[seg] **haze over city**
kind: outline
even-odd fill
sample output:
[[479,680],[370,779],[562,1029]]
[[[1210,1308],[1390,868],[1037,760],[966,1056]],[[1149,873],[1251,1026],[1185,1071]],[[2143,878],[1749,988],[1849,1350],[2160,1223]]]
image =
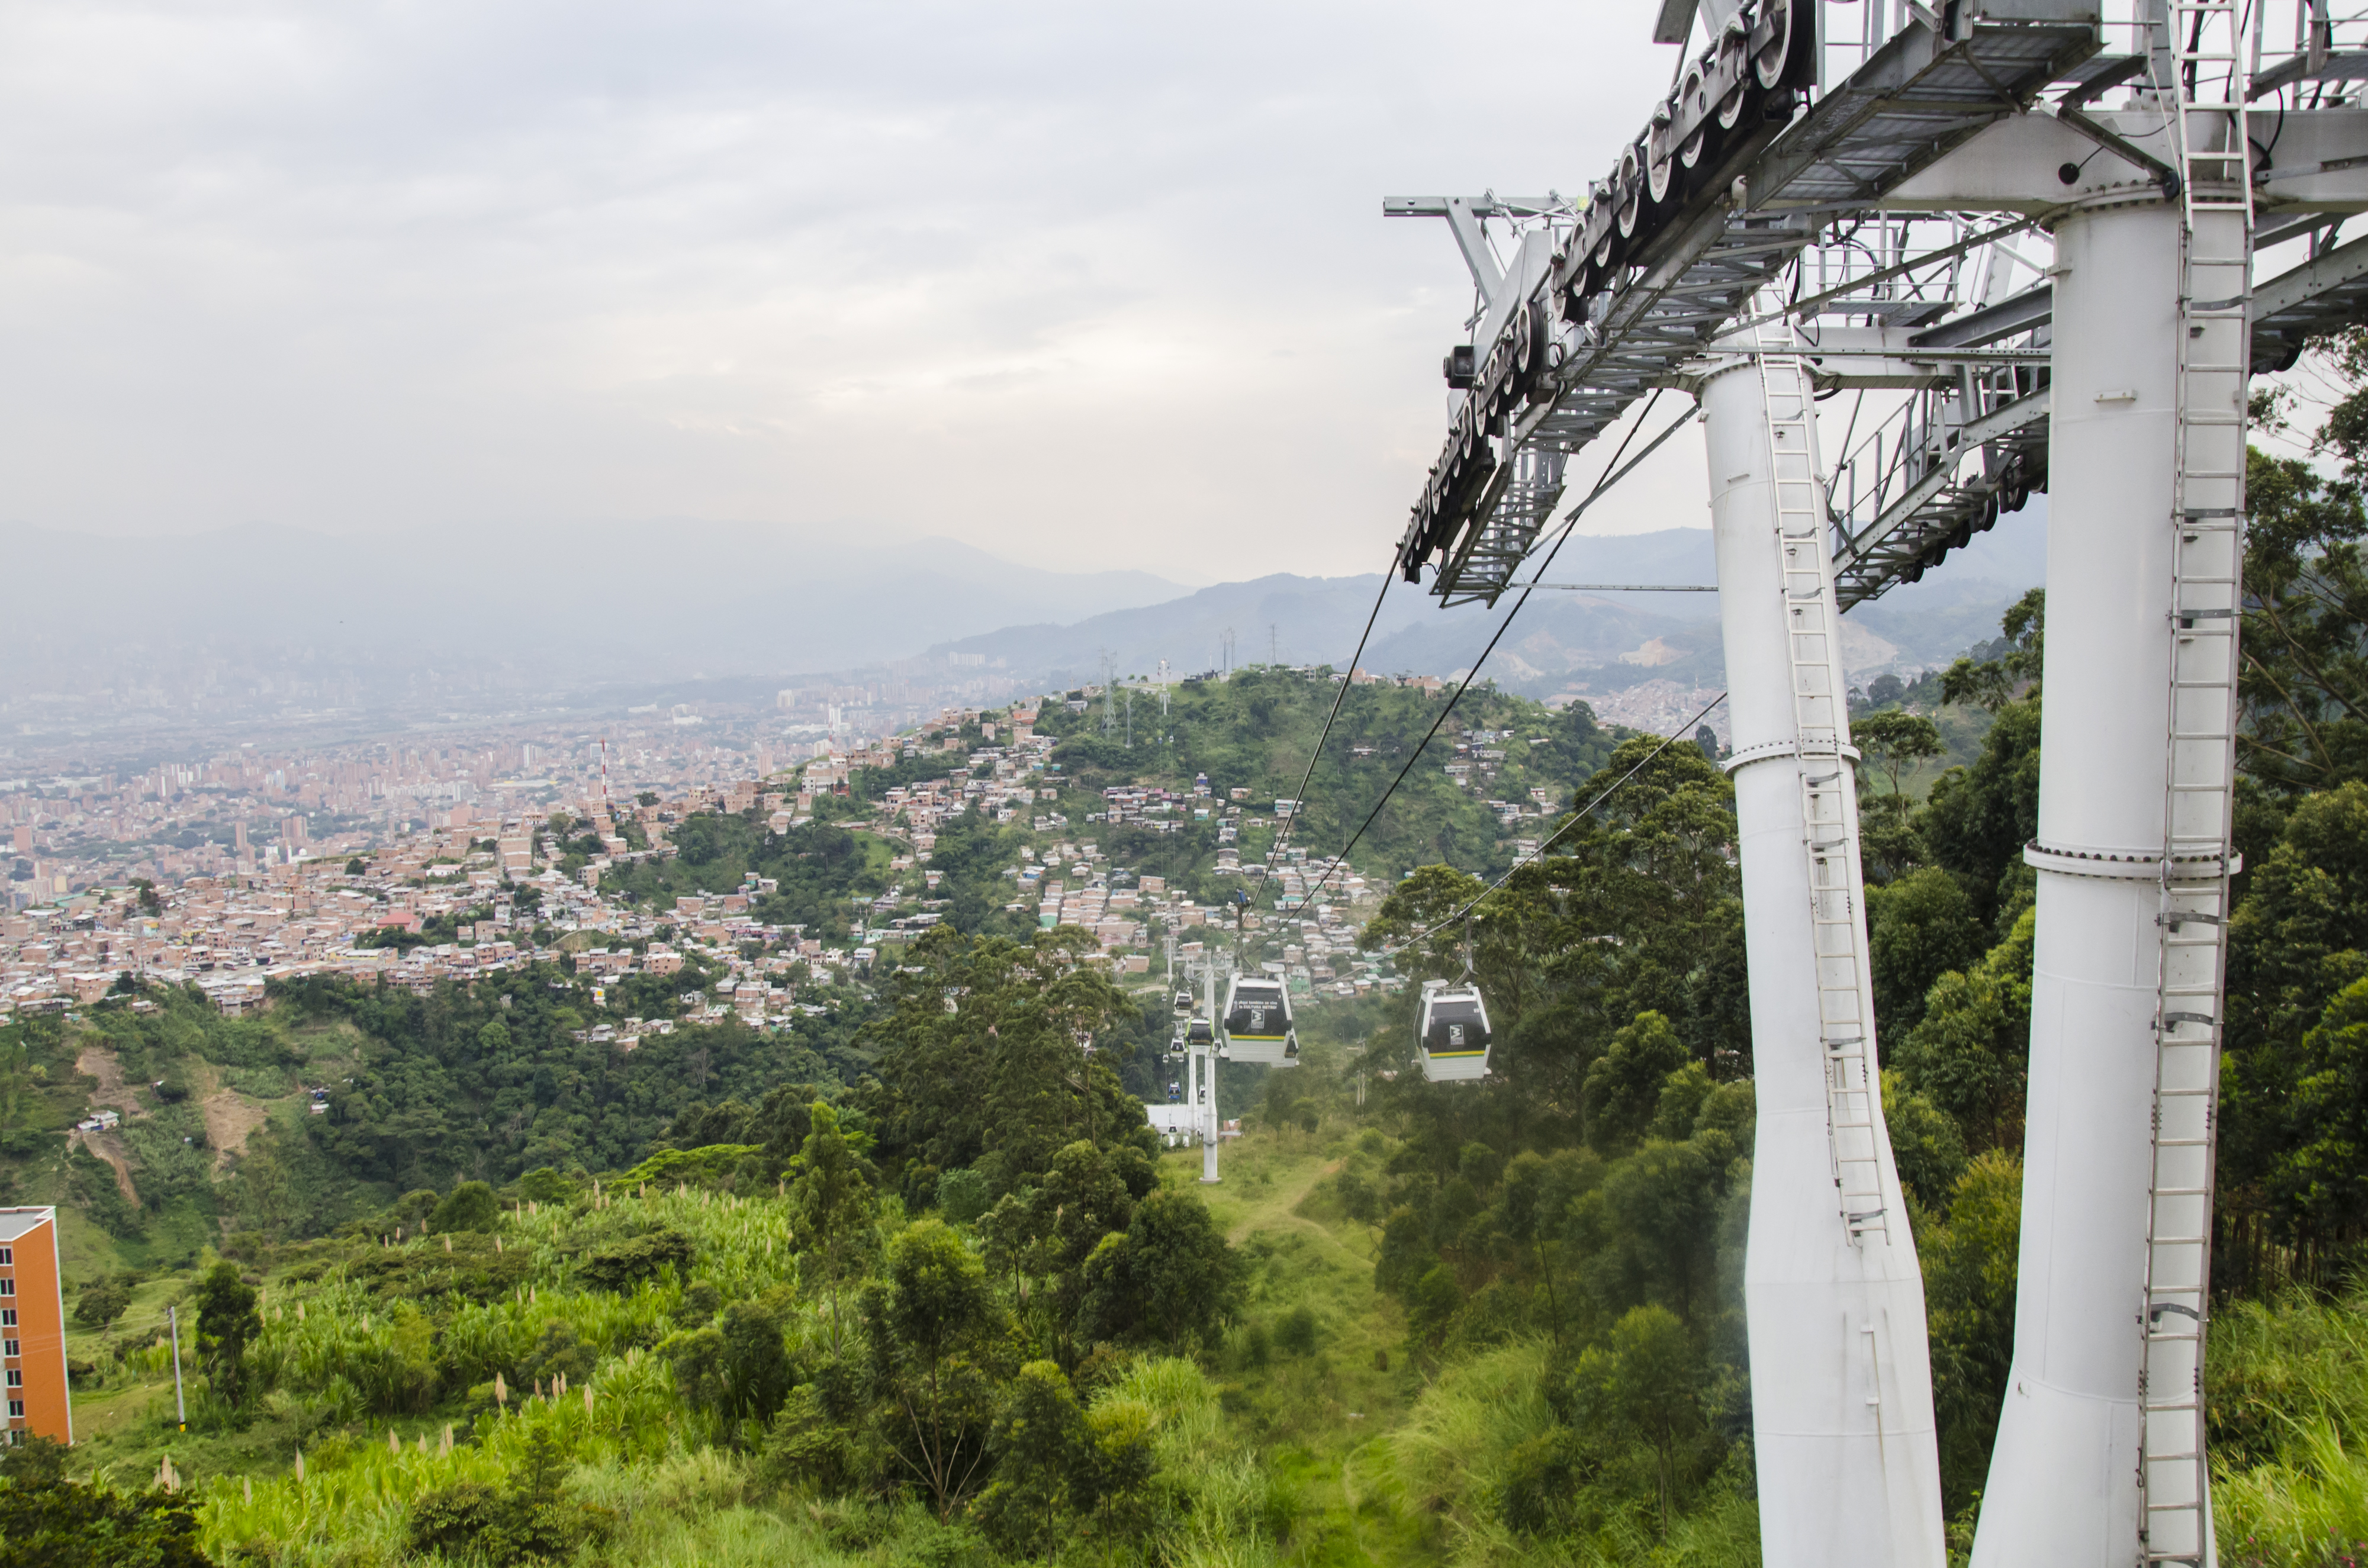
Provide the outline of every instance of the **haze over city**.
[[[1629,113],[1617,88],[1668,68],[1668,52],[1626,33],[1560,59],[1556,95],[1469,95],[1503,68],[1503,40],[1550,33],[1568,19],[1556,5],[1219,6],[1178,12],[1032,3],[788,9],[751,5],[333,7],[28,4],[0,21],[0,222],[10,236],[0,307],[0,520],[113,536],[182,534],[255,523],[392,540],[423,526],[496,535],[512,524],[736,522],[851,533],[883,544],[943,535],[1043,569],[1147,571],[1189,585],[1284,571],[1330,576],[1381,569],[1436,444],[1444,392],[1434,373],[1470,292],[1443,225],[1381,218],[1384,194],[1570,184],[1566,148],[1619,134]],[[1703,523],[1700,479],[1676,451],[1589,527],[1619,531]]]

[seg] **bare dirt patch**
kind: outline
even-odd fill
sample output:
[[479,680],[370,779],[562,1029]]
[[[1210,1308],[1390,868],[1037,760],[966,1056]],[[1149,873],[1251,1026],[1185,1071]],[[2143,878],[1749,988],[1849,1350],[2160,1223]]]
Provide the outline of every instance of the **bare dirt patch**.
[[85,1046],[77,1055],[74,1065],[77,1073],[96,1079],[98,1085],[91,1096],[94,1105],[117,1108],[127,1116],[140,1114],[142,1109],[136,1090],[125,1083],[117,1055],[112,1049],[95,1044]]
[[218,1172],[226,1167],[233,1154],[242,1153],[249,1138],[268,1118],[267,1106],[226,1087],[209,1094],[201,1103],[208,1141],[215,1151],[214,1168]]

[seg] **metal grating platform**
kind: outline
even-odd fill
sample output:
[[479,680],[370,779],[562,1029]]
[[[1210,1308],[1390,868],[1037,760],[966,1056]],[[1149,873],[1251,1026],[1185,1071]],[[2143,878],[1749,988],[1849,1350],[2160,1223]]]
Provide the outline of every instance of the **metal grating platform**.
[[[1913,582],[2046,483],[2049,395],[2043,377],[2032,376],[1962,427],[1943,461],[1871,522],[1853,530],[1847,518],[1837,520],[1831,539],[1838,594],[1844,608],[1878,597],[1895,585]],[[2368,322],[2368,237],[2355,239],[2256,287],[2249,307],[2252,364],[2265,370],[2288,368],[2310,338]],[[1982,312],[1957,318],[1912,339],[1918,345],[1960,346],[2045,327],[2051,316],[2052,290],[2044,285]],[[1975,446],[1982,447],[1978,467],[1964,460]]]
[[[1400,545],[1400,569],[1412,572],[1436,549],[1439,568],[1431,590],[1446,604],[1492,602],[1506,589],[1561,498],[1567,457],[1594,440],[1651,388],[1665,385],[1808,244],[1820,221],[1837,211],[1861,210],[1999,118],[2021,112],[2040,90],[2097,51],[2094,33],[2084,25],[1976,26],[1966,39],[1949,43],[1918,21],[1893,37],[1750,160],[1751,181],[1720,191],[1634,256],[1619,287],[1595,297],[1563,361],[1538,379],[1528,405],[1499,437],[1486,486],[1468,513],[1443,528],[1428,493]],[[1530,308],[1547,314],[1586,257],[1565,255]],[[1457,460],[1461,436],[1451,437],[1440,469]]]

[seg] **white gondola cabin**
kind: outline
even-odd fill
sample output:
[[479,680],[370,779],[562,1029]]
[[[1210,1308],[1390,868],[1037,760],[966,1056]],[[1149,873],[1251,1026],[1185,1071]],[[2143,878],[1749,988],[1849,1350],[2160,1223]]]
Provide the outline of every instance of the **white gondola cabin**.
[[1483,996],[1476,985],[1433,981],[1425,984],[1417,1028],[1417,1060],[1428,1082],[1474,1081],[1487,1075],[1491,1033]]
[[1297,1065],[1299,1051],[1286,988],[1281,982],[1263,978],[1237,977],[1231,982],[1224,1018],[1227,1060],[1270,1065]]
[[1216,1040],[1213,1025],[1207,1017],[1194,1017],[1187,1023],[1183,1037],[1183,1049],[1206,1051],[1214,1048]]

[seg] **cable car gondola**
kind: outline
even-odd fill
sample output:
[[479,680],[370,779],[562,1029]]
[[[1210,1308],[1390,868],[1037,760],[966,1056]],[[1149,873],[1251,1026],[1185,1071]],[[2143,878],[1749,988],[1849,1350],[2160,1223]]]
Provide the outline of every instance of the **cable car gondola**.
[[1194,1017],[1187,1024],[1182,1037],[1180,1050],[1205,1051],[1212,1049],[1215,1044],[1215,1031],[1210,1019],[1201,1017]]
[[1224,1015],[1225,1053],[1228,1060],[1270,1065],[1297,1065],[1299,1051],[1286,988],[1281,982],[1263,978],[1236,977],[1230,983]]
[[1487,1076],[1491,1031],[1481,990],[1468,980],[1452,985],[1441,981],[1429,981],[1424,987],[1417,1029],[1417,1057],[1426,1080],[1432,1082],[1470,1081]]

